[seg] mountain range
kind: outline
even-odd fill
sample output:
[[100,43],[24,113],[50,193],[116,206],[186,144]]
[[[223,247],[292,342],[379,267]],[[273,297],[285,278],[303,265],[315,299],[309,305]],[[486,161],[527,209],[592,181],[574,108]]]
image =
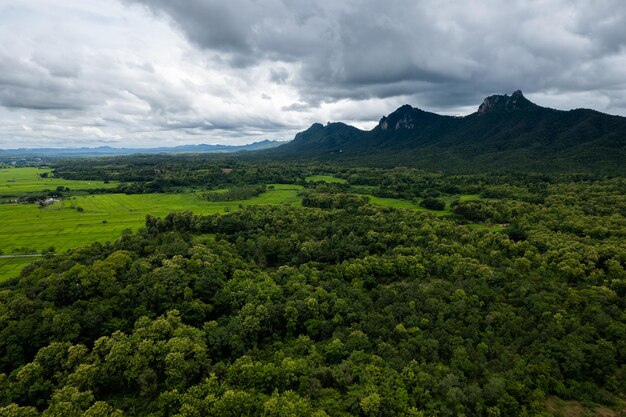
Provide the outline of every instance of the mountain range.
[[207,144],[183,145],[172,147],[136,148],[119,148],[107,146],[95,147],[67,148],[25,148],[0,150],[0,156],[20,157],[31,156],[45,156],[49,157],[54,156],[60,157],[69,156],[111,156],[120,155],[143,154],[180,153],[228,153],[244,151],[253,151],[273,148],[279,146],[285,142],[270,140],[264,140],[244,145],[219,145]]
[[626,165],[626,118],[587,109],[563,111],[539,106],[531,102],[519,90],[509,95],[495,95],[486,97],[475,113],[462,117],[441,115],[405,105],[381,119],[376,127],[368,132],[343,123],[314,124],[306,130],[297,134],[293,140],[265,153],[286,158],[299,158],[393,165],[408,165],[447,171],[499,171],[503,170],[526,171],[577,171],[624,172]]
[[382,117],[376,127],[368,132],[340,122],[324,124],[316,123],[298,134],[289,142],[266,140],[245,145],[186,145],[171,147],[139,148],[117,148],[106,146],[94,148],[52,148],[0,150],[0,158],[31,157],[35,156],[64,157],[145,154],[196,153],[228,153],[246,151],[247,157],[266,159],[289,159],[311,161],[338,161],[348,164],[389,166],[408,165],[430,170],[439,170],[449,172],[566,172],[626,174],[626,117],[609,115],[591,109],[557,110],[540,106],[530,101],[518,90],[509,95],[493,95],[485,98],[474,113],[461,117],[436,114],[404,104],[389,115]]

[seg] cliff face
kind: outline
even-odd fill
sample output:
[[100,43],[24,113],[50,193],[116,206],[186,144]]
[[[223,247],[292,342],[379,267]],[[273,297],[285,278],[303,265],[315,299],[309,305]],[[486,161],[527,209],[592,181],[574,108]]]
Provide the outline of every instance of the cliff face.
[[402,106],[387,116],[382,116],[376,129],[384,131],[395,130],[410,130],[417,129],[434,120],[443,117],[434,113],[427,112],[417,108],[415,108],[407,104]]
[[379,128],[382,130],[415,129],[416,121],[415,112],[420,111],[407,104],[399,108],[388,116],[383,116],[379,122]]
[[525,98],[520,90],[513,92],[511,96],[506,95],[494,95],[487,97],[479,107],[477,113],[480,114],[497,111],[510,112],[533,106],[535,105]]

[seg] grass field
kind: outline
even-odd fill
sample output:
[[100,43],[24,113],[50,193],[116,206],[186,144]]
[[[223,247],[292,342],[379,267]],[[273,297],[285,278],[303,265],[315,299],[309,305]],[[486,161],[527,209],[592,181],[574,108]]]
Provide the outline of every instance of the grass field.
[[369,197],[369,202],[372,204],[388,207],[397,208],[408,208],[418,210],[422,210],[424,209],[412,201],[392,198],[386,198],[378,197],[371,195],[367,194],[363,194],[364,196]]
[[22,268],[38,259],[33,257],[31,258],[0,258],[0,282],[10,278],[18,276]]
[[4,168],[0,169],[0,196],[18,196],[27,192],[33,192],[47,190],[54,190],[60,186],[67,187],[73,190],[79,190],[101,188],[113,188],[119,185],[115,182],[111,182],[107,184],[101,181],[68,180],[55,178],[41,178],[39,174],[46,173],[50,173],[50,169],[33,168],[30,167],[26,168]]
[[[295,185],[275,184],[268,191],[258,196],[247,200],[223,202],[209,202],[192,193],[182,194],[105,194],[82,196],[76,196],[42,208],[34,204],[0,204],[0,217],[3,221],[0,230],[0,248],[5,254],[20,253],[38,253],[52,246],[58,251],[89,244],[95,241],[104,241],[116,239],[125,229],[136,230],[143,225],[147,214],[162,217],[171,212],[188,210],[198,214],[221,213],[236,209],[240,206],[278,204],[301,205],[301,199],[298,194],[302,187]],[[416,202],[391,198],[384,198],[368,195],[372,204],[396,208],[405,208],[417,210],[426,210]],[[439,216],[450,215],[449,207],[445,210],[432,212]]]
[[[164,217],[168,212],[189,210],[199,214],[218,213],[248,205],[281,204],[300,204],[301,200],[298,196],[299,186],[276,184],[275,188],[249,200],[225,202],[210,202],[201,199],[195,194],[107,194],[84,196],[79,196],[42,208],[32,204],[0,204],[0,216],[3,220],[3,226],[0,230],[0,249],[6,254],[14,253],[17,248],[31,248],[39,252],[53,245],[58,251],[99,241],[105,241],[117,238],[125,228],[136,230],[144,224],[146,214]],[[75,207],[82,207],[82,212],[77,211]]]
[[315,176],[309,176],[304,179],[308,182],[317,182],[336,183],[347,183],[346,179],[338,178],[333,176],[323,175],[317,175]]
[[465,195],[461,195],[458,199],[462,202],[467,201],[479,200],[480,198],[481,197],[477,194],[469,194]]

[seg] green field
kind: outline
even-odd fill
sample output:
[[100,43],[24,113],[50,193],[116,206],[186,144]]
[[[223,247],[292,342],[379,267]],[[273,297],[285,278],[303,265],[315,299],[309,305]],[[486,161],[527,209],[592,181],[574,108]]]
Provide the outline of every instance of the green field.
[[[209,202],[194,194],[105,194],[74,197],[42,208],[35,204],[0,204],[0,216],[3,220],[3,225],[0,231],[0,249],[5,254],[13,254],[21,248],[28,248],[38,253],[52,246],[59,252],[75,247],[87,245],[97,241],[104,242],[117,239],[125,229],[136,230],[144,225],[146,214],[162,217],[171,212],[189,210],[199,214],[221,213],[236,209],[240,206],[284,204],[297,205],[301,204],[301,199],[298,194],[302,187],[295,185],[273,184],[274,188],[250,200],[223,202]],[[0,259],[0,281],[16,276],[21,268],[37,259],[29,258]],[[78,212],[75,207],[81,207],[84,211]]]
[[[181,211],[188,210],[198,214],[222,213],[242,206],[255,205],[284,204],[298,205],[302,202],[298,194],[302,187],[295,185],[274,184],[268,191],[258,196],[247,200],[223,202],[209,202],[200,198],[197,194],[104,194],[73,197],[42,208],[34,204],[0,204],[0,216],[3,220],[3,226],[0,230],[0,249],[6,254],[17,253],[22,248],[28,248],[33,252],[38,253],[52,246],[58,251],[89,244],[95,241],[104,241],[116,239],[125,229],[135,230],[144,225],[146,214],[162,217],[173,211]],[[426,210],[415,203],[407,200],[369,196],[372,204],[396,208],[408,208],[418,210]],[[446,211],[434,212],[439,215],[446,215]],[[84,211],[77,211],[78,206]]]
[[107,184],[101,181],[68,180],[56,178],[41,178],[39,174],[50,173],[51,169],[33,168],[4,168],[0,169],[0,196],[18,196],[24,193],[41,191],[46,190],[54,190],[60,186],[67,187],[73,190],[80,190],[102,188],[114,188],[118,185],[117,182],[111,182]]
[[367,194],[363,194],[364,196],[369,197],[370,204],[373,204],[387,207],[398,208],[408,208],[418,210],[425,210],[417,204],[411,201],[407,200],[391,198],[386,198],[378,197],[371,195]]
[[16,277],[18,276],[22,268],[31,263],[39,259],[35,257],[29,257],[27,258],[0,258],[0,282],[1,282],[9,278]]
[[459,201],[464,202],[464,201],[468,201],[479,200],[480,198],[481,197],[477,194],[468,194],[466,195],[462,195],[459,197]]
[[340,183],[344,184],[348,182],[345,179],[339,178],[333,176],[325,175],[316,175],[314,176],[309,176],[304,179],[308,182],[317,182],[336,183]]
[[[218,213],[248,205],[285,204],[301,204],[298,195],[301,186],[276,184],[274,188],[250,200],[223,202],[209,202],[200,198],[195,194],[106,194],[75,197],[43,208],[33,204],[0,204],[0,216],[3,220],[3,226],[0,232],[0,249],[7,255],[19,248],[33,248],[37,253],[53,245],[57,251],[100,241],[105,241],[117,238],[123,230],[128,228],[135,230],[144,224],[146,215],[164,216],[173,211],[189,210],[199,214]],[[81,207],[84,211],[78,212],[75,207]]]

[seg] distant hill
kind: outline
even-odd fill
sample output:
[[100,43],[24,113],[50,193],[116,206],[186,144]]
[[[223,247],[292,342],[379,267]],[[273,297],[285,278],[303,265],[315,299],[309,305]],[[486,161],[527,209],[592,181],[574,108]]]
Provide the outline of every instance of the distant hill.
[[279,157],[353,161],[359,163],[393,165],[405,164],[447,171],[499,171],[503,170],[624,172],[626,168],[626,118],[586,109],[563,111],[538,106],[524,97],[520,90],[510,95],[495,95],[486,98],[475,113],[463,117],[443,116],[405,105],[383,118],[375,128],[369,131],[363,131],[343,123],[315,124],[305,131],[297,134],[294,140],[268,152]]
[[13,156],[17,157],[22,156],[45,156],[49,157],[54,156],[108,156],[138,154],[184,153],[230,153],[244,151],[252,151],[273,148],[286,142],[270,140],[265,140],[244,145],[214,145],[208,144],[186,145],[171,147],[139,148],[117,148],[108,146],[104,146],[91,148],[87,147],[75,148],[32,148],[10,149],[0,150],[0,156],[4,157]]

